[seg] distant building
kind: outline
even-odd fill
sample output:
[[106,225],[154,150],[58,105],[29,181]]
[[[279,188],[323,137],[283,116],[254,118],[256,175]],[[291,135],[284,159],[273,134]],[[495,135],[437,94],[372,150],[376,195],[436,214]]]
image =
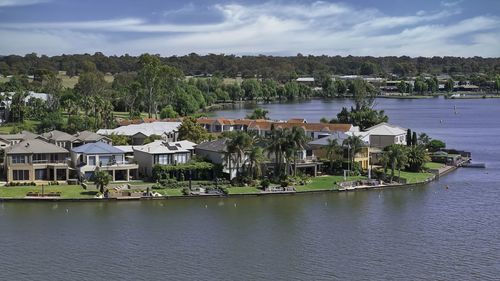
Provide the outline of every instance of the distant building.
[[181,122],[165,122],[159,121],[157,122],[134,124],[119,127],[115,129],[101,129],[97,131],[97,134],[105,136],[109,136],[114,134],[126,136],[131,138],[133,145],[142,145],[147,137],[154,135],[160,136],[163,140],[168,141],[176,141],[178,134],[178,128],[181,124]]

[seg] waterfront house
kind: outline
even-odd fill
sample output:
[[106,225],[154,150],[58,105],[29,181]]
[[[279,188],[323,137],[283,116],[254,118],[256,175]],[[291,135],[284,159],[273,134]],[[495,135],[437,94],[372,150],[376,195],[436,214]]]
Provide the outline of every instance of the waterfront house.
[[162,140],[167,141],[176,141],[178,134],[178,128],[181,124],[181,122],[167,122],[157,121],[159,122],[142,123],[138,124],[134,124],[123,126],[113,129],[101,129],[97,131],[97,134],[105,136],[113,135],[113,134],[126,136],[131,139],[131,144],[136,145],[140,145],[144,144],[144,140],[149,137],[154,135],[159,136]]
[[[313,150],[314,155],[319,158],[323,159],[327,159],[327,147],[330,140],[336,140],[338,145],[343,147],[343,151],[342,156],[343,161],[348,161],[350,152],[348,147],[342,146],[342,143],[350,136],[344,133],[338,132],[329,136],[315,140],[309,142],[308,144]],[[370,148],[367,142],[363,147],[361,147],[359,152],[354,155],[354,162],[359,163],[360,167],[364,170],[368,170],[370,163]]]
[[73,135],[68,134],[68,133],[57,130],[54,130],[43,134],[41,135],[51,143],[69,150],[73,148],[73,144],[76,139]]
[[145,176],[151,177],[153,168],[156,165],[173,165],[186,163],[190,161],[194,153],[194,148],[196,144],[187,140],[175,142],[169,142],[162,140],[155,140],[157,141],[141,146],[133,147],[134,155],[134,159],[139,165],[141,174]]
[[56,181],[65,181],[69,179],[69,151],[64,148],[39,139],[31,139],[22,141],[7,148],[5,151],[4,171],[8,182]]
[[340,124],[318,123],[308,123],[304,122],[302,123],[294,121],[297,119],[292,119],[291,118],[292,122],[275,122],[267,120],[257,120],[250,123],[247,130],[256,132],[259,136],[269,136],[273,127],[276,129],[291,129],[294,127],[299,127],[303,129],[308,137],[312,139],[317,139],[328,136],[334,133],[339,132],[345,133],[348,132],[359,132],[359,127],[354,126],[351,124]]
[[[198,144],[195,148],[195,154],[200,157],[212,163],[222,165],[222,172],[228,175],[229,179],[236,177],[237,167],[236,158],[233,154],[231,158],[227,152],[227,147],[229,139],[225,138],[221,138],[213,141],[209,141]],[[239,168],[243,167],[243,163],[246,158],[244,157],[240,164]]]
[[365,131],[359,134],[365,142],[367,140],[372,148],[377,148],[382,149],[388,146],[393,144],[397,144],[406,145],[406,139],[407,129],[391,124],[384,122],[366,129]]
[[21,142],[21,141],[25,140],[36,139],[40,139],[44,140],[44,138],[36,134],[32,133],[28,131],[23,131],[17,134],[0,134],[0,148],[4,149],[11,146]]
[[75,147],[89,143],[102,142],[112,145],[112,141],[108,137],[100,135],[96,133],[89,131],[85,130],[85,131],[78,132],[74,134],[74,138],[73,147]]
[[79,178],[88,180],[92,179],[96,170],[107,171],[112,177],[112,181],[128,181],[132,179],[137,179],[138,165],[125,159],[125,153],[121,150],[106,143],[102,142],[96,142],[94,143],[89,143],[76,147],[71,150],[71,159],[72,165],[77,171]]

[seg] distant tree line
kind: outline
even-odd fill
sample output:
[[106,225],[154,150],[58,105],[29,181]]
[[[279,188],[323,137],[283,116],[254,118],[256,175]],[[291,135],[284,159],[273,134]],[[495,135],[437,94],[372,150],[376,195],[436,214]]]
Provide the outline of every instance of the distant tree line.
[[[268,78],[283,82],[299,76],[312,76],[320,78],[326,74],[353,74],[387,76],[393,74],[400,77],[415,76],[423,73],[432,74],[448,74],[453,75],[484,74],[492,77],[500,72],[500,58],[490,58],[474,57],[470,58],[452,57],[421,57],[413,58],[405,56],[398,57],[312,56],[305,56],[301,55],[285,57],[269,56],[249,56],[219,55],[211,54],[202,56],[193,53],[183,56],[160,57],[161,62],[178,69],[186,75],[192,76],[215,75],[223,77],[235,77],[240,75],[244,78],[256,77],[261,78]],[[127,55],[117,56],[106,56],[98,52],[92,55],[88,54],[62,55],[49,57],[44,55],[40,56],[34,53],[23,56],[16,55],[0,56],[0,75],[11,75],[15,74],[40,76],[48,72],[64,71],[70,76],[78,75],[94,68],[100,72],[114,74],[126,72],[138,72],[141,68],[140,57]]]

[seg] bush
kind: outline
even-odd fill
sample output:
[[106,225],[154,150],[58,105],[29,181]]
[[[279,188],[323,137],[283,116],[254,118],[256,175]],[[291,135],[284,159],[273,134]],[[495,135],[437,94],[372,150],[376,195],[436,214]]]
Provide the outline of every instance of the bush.
[[289,183],[289,181],[287,180],[283,180],[282,182],[281,180],[280,186],[284,188],[287,187],[288,187]]
[[188,188],[186,187],[182,189],[182,194],[185,195],[190,195],[191,194],[191,190]]
[[435,139],[433,140],[431,140],[427,146],[427,147],[429,150],[429,151],[433,152],[437,151],[446,147],[446,145],[443,141]]
[[264,181],[263,179],[261,183],[260,186],[261,184],[261,189],[264,190],[268,188],[269,188],[270,185],[270,181],[268,179],[264,179]]

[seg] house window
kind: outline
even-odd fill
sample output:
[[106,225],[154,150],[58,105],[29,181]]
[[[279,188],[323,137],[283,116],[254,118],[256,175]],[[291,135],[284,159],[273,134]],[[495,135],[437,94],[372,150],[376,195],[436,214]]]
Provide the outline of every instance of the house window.
[[168,154],[162,154],[164,155],[159,155],[158,154],[156,163],[158,164],[165,165],[170,164],[170,158]]
[[186,154],[180,154],[176,155],[176,157],[177,163],[184,163],[188,162],[186,160]]
[[29,180],[29,170],[13,170],[13,179],[14,181],[18,181]]
[[88,165],[93,166],[97,165],[96,164],[96,156],[88,156]]
[[105,166],[109,165],[111,162],[112,157],[110,156],[101,156],[99,157],[100,165]]
[[34,154],[33,157],[33,162],[35,163],[39,162],[38,163],[45,161],[43,160],[46,160],[46,158],[44,154]]
[[14,155],[10,156],[12,157],[12,162],[13,164],[20,163],[26,163],[26,159],[25,155]]
[[46,179],[46,169],[36,169],[35,172],[35,180],[42,180]]

